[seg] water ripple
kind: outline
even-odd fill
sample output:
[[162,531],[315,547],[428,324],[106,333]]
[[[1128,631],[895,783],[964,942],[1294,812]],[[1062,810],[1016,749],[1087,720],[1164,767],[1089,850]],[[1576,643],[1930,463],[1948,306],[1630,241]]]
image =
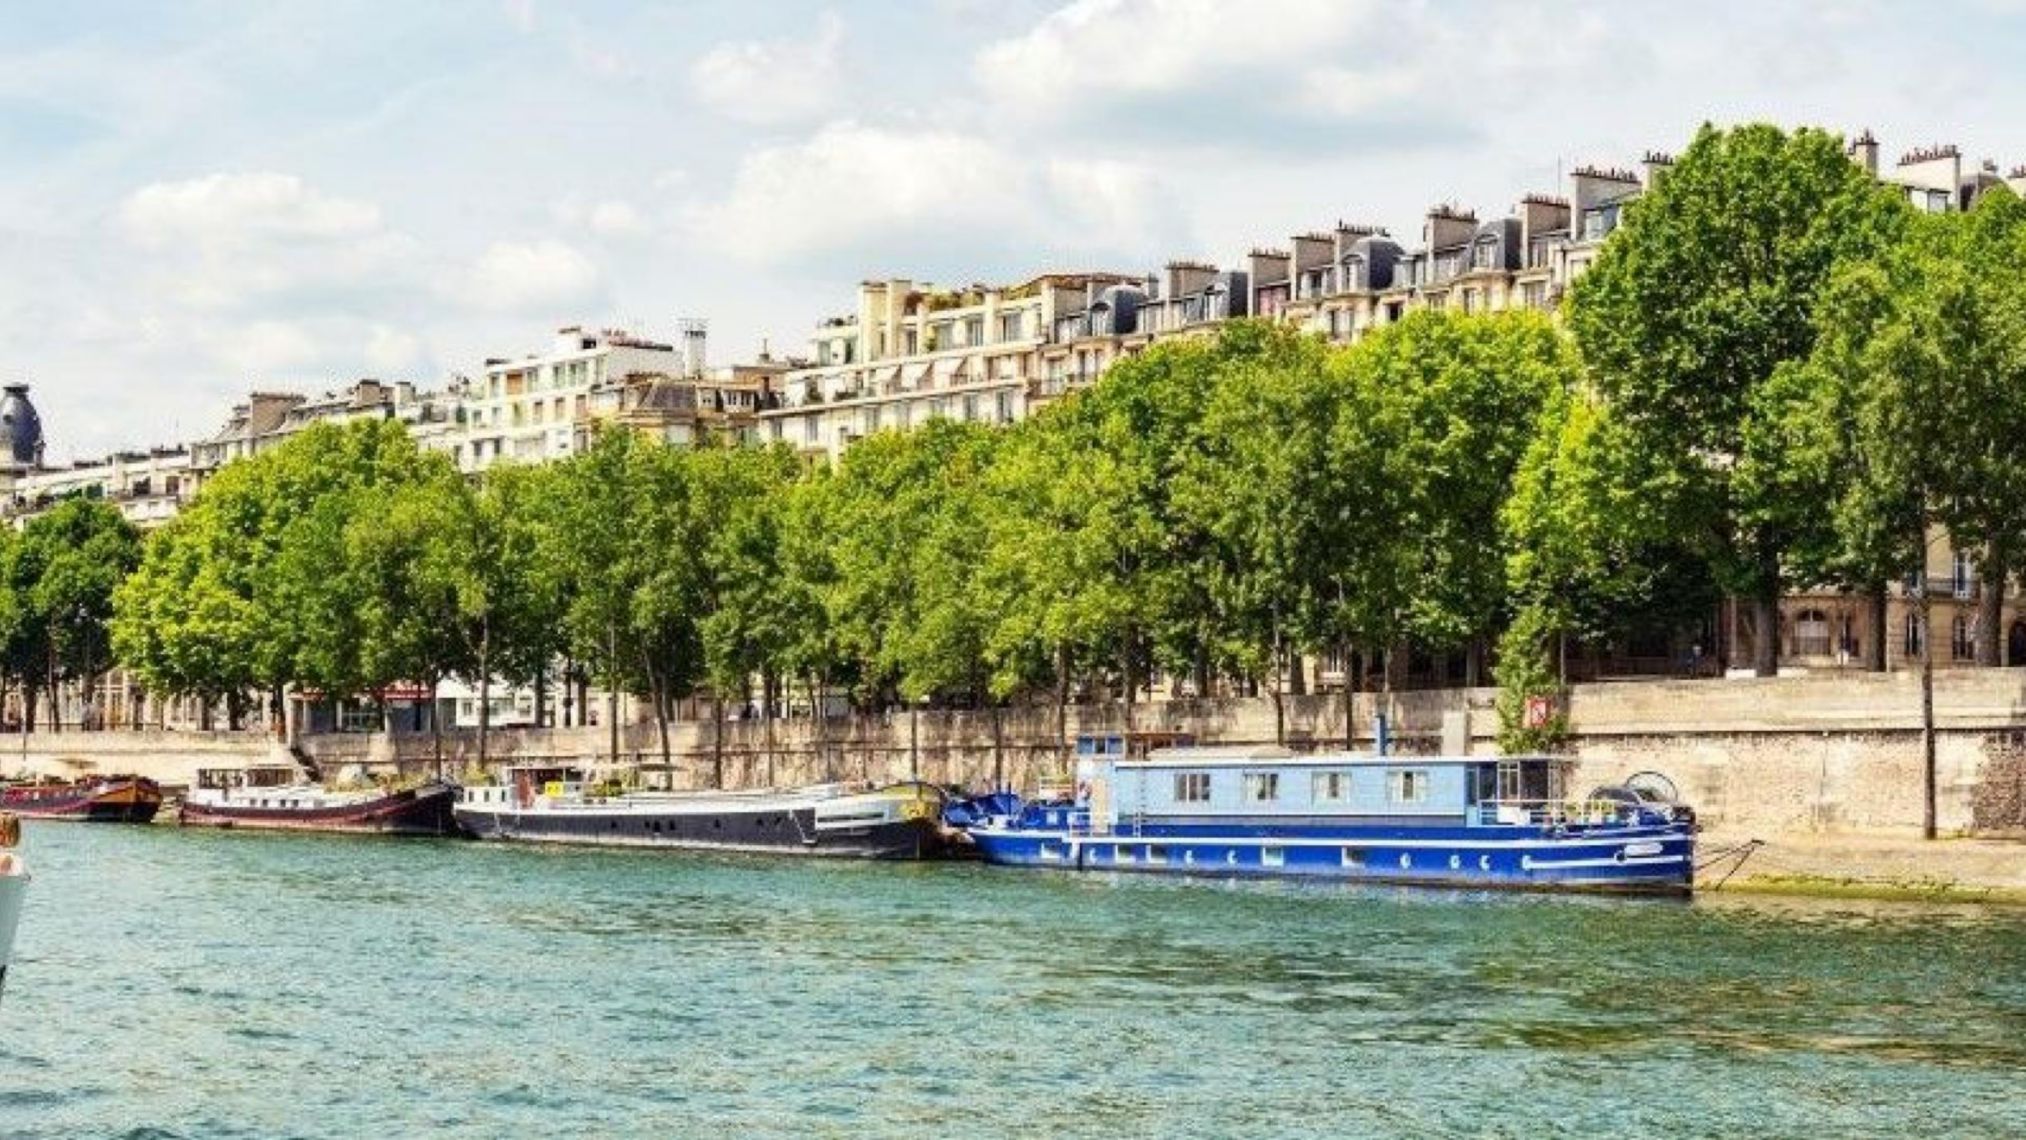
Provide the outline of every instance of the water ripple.
[[648,1135],[1470,1135],[2005,1134],[2016,1121],[2016,1078],[2026,1067],[2026,914],[1979,908],[1715,898],[1695,904],[1023,873],[976,867],[881,866],[176,831],[35,826],[28,845],[38,873],[0,1028],[0,1134],[45,1137]]

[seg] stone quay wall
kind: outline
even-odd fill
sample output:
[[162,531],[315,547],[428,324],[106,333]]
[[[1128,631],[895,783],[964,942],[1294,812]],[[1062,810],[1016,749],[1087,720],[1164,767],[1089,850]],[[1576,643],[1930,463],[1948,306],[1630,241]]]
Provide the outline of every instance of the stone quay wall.
[[[1839,674],[1756,679],[1621,682],[1575,686],[1568,700],[1580,791],[1648,769],[1669,776],[1712,825],[1726,833],[1908,836],[1921,829],[1923,797],[1917,676]],[[774,786],[842,779],[921,779],[976,788],[1002,784],[1025,790],[1064,772],[1065,742],[1086,731],[1188,731],[1202,743],[1269,744],[1280,738],[1298,750],[1343,747],[1346,704],[1340,695],[1155,703],[1134,706],[1071,706],[1062,725],[1052,707],[787,720],[683,721],[670,726],[672,764],[663,766],[655,724],[622,725],[615,755],[608,727],[492,730],[486,767],[555,759],[606,771],[638,767],[647,783],[678,788],[711,787],[720,768],[727,787]],[[1939,829],[1946,834],[2026,837],[2026,670],[1949,670],[1936,676]],[[278,747],[262,734],[107,732],[0,736],[0,775],[133,771],[173,784],[190,784],[197,770],[272,759]],[[1393,697],[1391,739],[1400,752],[1495,753],[1496,717],[1490,688],[1403,693]],[[426,734],[322,734],[302,740],[302,751],[339,777],[424,773],[436,768],[435,742]],[[477,765],[477,733],[462,729],[443,736],[443,771],[468,775]],[[1380,697],[1359,693],[1350,705],[1353,746],[1369,750]]]

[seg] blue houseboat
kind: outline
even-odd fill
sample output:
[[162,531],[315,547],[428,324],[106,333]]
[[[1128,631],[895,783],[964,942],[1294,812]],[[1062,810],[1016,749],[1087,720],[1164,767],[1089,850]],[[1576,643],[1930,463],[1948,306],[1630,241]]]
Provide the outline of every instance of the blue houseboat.
[[1005,865],[1203,875],[1287,876],[1472,887],[1568,888],[1682,894],[1692,890],[1695,824],[1688,808],[1638,797],[1570,799],[1567,790],[1574,762],[1552,757],[1460,757],[1344,754],[1297,756],[1282,748],[1172,748],[1135,760],[1085,747],[1077,760],[1074,796],[979,820],[967,832],[985,861]]

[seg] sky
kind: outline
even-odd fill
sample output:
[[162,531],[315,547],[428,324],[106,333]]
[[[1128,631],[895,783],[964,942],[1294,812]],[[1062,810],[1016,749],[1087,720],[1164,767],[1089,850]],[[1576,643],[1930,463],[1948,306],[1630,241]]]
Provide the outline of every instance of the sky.
[[801,352],[817,319],[851,309],[860,279],[1008,282],[1078,268],[1144,273],[1178,257],[1220,262],[1344,219],[1415,236],[1427,207],[1445,201],[1497,216],[1527,192],[1562,192],[1557,173],[1585,161],[1629,167],[1648,149],[1679,150],[1701,123],[1760,120],[1878,134],[1887,163],[1912,147],[1950,142],[2007,170],[2026,161],[2026,0],[1416,2],[1412,0],[810,0],[639,2],[504,0],[122,3],[8,4],[0,38],[0,380],[32,383],[53,463],[210,434],[248,390],[328,391],[367,376],[433,386],[496,357],[541,350],[556,327],[580,322],[672,337],[678,317],[708,318],[713,362]]

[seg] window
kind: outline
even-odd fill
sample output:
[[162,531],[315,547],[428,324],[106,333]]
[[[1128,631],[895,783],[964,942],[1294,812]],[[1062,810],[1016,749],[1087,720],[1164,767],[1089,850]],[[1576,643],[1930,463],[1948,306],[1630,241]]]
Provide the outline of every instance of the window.
[[1246,773],[1244,777],[1244,800],[1249,803],[1269,803],[1277,801],[1279,797],[1279,774],[1272,772]]
[[1959,614],[1953,619],[1951,642],[1952,657],[1956,660],[1969,660],[1974,658],[1975,652],[1974,640],[1975,626],[1968,616]]
[[1281,847],[1269,846],[1261,848],[1261,865],[1268,867],[1283,867],[1286,861],[1285,849]]
[[1312,790],[1313,802],[1321,804],[1344,803],[1348,798],[1350,783],[1350,773],[1343,771],[1325,771],[1312,773]]
[[999,337],[1001,341],[1013,341],[1021,339],[1023,334],[1022,321],[1023,314],[1016,312],[1001,315],[1000,322]]
[[1206,772],[1187,772],[1175,774],[1175,800],[1179,803],[1207,803],[1210,799],[1210,774]]
[[1909,611],[1905,616],[1904,641],[1904,655],[1908,657],[1917,657],[1922,651],[1921,623],[1918,611]]
[[975,347],[984,343],[984,322],[982,317],[971,317],[965,323],[965,345]]
[[1499,244],[1494,241],[1483,241],[1473,248],[1472,265],[1474,269],[1499,269]]
[[819,443],[819,425],[817,417],[811,416],[804,419],[804,442],[811,444]]
[[1811,609],[1799,613],[1794,625],[1794,654],[1801,656],[1825,656],[1831,653],[1831,635],[1829,619],[1822,611]]
[[1953,553],[1951,585],[1953,596],[1958,599],[1966,599],[1972,596],[1972,588],[1975,580],[1973,558],[1969,551],[1957,550]]
[[1428,802],[1430,773],[1425,770],[1396,770],[1388,773],[1388,790],[1390,802],[1398,804],[1418,804]]
[[1532,309],[1543,309],[1547,308],[1546,299],[1546,287],[1545,282],[1524,282],[1521,287],[1522,304],[1526,307]]

